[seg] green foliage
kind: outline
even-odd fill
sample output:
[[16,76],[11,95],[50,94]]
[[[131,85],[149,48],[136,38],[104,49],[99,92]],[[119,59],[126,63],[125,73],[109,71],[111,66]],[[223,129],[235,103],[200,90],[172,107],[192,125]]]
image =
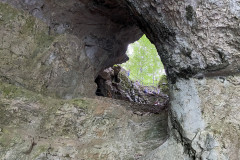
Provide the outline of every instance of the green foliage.
[[155,47],[148,39],[145,35],[140,39],[140,40],[130,45],[127,54],[129,57],[129,61],[121,65],[122,67],[128,71],[130,71],[130,76],[129,78],[134,81],[138,80],[139,81],[143,83],[143,85],[148,85],[146,86],[152,85],[157,86],[160,78],[163,73],[159,72],[164,69],[164,67],[162,63]]

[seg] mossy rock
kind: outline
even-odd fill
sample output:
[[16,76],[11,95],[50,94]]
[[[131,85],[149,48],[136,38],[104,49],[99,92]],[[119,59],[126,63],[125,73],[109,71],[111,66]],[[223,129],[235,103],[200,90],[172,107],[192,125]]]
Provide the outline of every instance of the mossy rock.
[[120,80],[120,82],[125,89],[131,89],[132,87],[131,83],[132,85],[132,83],[124,72],[120,71],[118,75],[118,77]]
[[159,82],[158,83],[158,88],[160,88],[163,93],[168,94],[169,92],[168,80],[166,75],[162,75],[160,78]]
[[18,15],[18,11],[15,9],[11,7],[7,4],[3,3],[0,3],[0,24],[5,24],[10,22],[8,21],[14,21],[15,19]]

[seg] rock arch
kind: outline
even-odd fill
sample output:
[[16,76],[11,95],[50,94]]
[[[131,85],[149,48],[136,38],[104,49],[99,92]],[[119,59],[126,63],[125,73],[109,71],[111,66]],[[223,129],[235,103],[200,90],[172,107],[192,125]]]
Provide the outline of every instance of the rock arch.
[[[135,0],[120,0],[116,1],[104,0],[78,0],[65,1],[53,0],[49,1],[39,0],[0,0],[2,12],[10,16],[0,16],[0,23],[10,22],[1,29],[2,41],[1,47],[4,54],[11,54],[19,59],[2,57],[0,77],[8,81],[42,93],[55,95],[65,98],[72,98],[80,95],[89,96],[93,95],[95,90],[94,80],[101,69],[126,60],[125,52],[128,44],[138,39],[144,32],[156,46],[167,71],[168,76],[171,82],[171,109],[169,113],[169,122],[170,138],[166,143],[145,157],[146,159],[173,159],[177,157],[193,159],[239,159],[239,127],[240,123],[238,97],[239,97],[240,81],[239,72],[240,68],[239,43],[239,3],[235,0],[228,1],[200,0],[195,1],[189,0],[178,1],[150,0],[139,1]],[[14,9],[10,9],[9,4],[26,12],[19,13]],[[31,14],[41,20],[34,19]]]

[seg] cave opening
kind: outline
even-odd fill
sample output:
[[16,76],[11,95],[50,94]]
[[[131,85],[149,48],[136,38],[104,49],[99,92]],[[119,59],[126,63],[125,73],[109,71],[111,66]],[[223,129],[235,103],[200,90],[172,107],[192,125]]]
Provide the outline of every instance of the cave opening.
[[128,48],[126,53],[128,57],[127,61],[121,64],[116,64],[111,67],[107,68],[100,72],[98,76],[95,81],[97,85],[96,95],[106,97],[134,102],[142,104],[146,104],[158,106],[164,106],[168,105],[169,99],[168,83],[167,78],[164,67],[159,56],[155,45],[150,42],[146,35],[143,35],[139,40],[132,43],[128,45]]
[[[42,113],[41,108],[30,105],[26,105],[25,110],[20,103],[17,107],[23,108],[23,116],[30,119],[36,115],[31,116],[32,111],[41,114],[35,123],[31,123],[31,132],[33,128],[43,127],[44,131],[44,135],[40,134],[39,137],[45,136],[49,137],[53,136],[53,141],[47,141],[50,143],[54,143],[58,141],[60,136],[60,141],[67,141],[63,144],[58,144],[52,148],[70,146],[70,153],[77,151],[75,159],[91,159],[90,155],[94,155],[94,159],[113,159],[112,157],[123,159],[135,159],[146,154],[161,145],[167,136],[167,112],[161,112],[161,107],[157,106],[149,107],[148,101],[152,100],[154,106],[156,101],[162,104],[166,104],[166,100],[160,102],[153,98],[157,98],[152,91],[146,94],[146,90],[140,86],[126,74],[127,70],[116,64],[121,61],[124,53],[125,45],[137,39],[138,35],[142,33],[138,27],[134,25],[129,26],[128,22],[125,17],[133,17],[127,15],[127,12],[119,15],[119,7],[111,8],[106,8],[100,3],[95,3],[79,4],[60,1],[55,1],[57,5],[44,5],[50,8],[46,15],[50,14],[54,20],[52,23],[53,28],[43,24],[41,26],[37,20],[30,23],[30,32],[25,33],[21,30],[15,32],[24,34],[19,38],[23,43],[23,47],[28,42],[24,37],[30,37],[31,43],[29,50],[34,46],[33,53],[29,54],[28,61],[13,61],[13,64],[19,64],[14,72],[8,72],[15,76],[9,78],[19,79],[23,78],[24,85],[33,90],[39,90],[44,93],[51,95],[53,94],[68,100],[57,100],[45,99],[49,104],[46,116],[41,120]],[[89,98],[95,91],[94,79],[98,72],[101,68],[106,68],[102,74],[96,80],[97,83],[104,83],[101,89],[100,95],[117,99],[127,100],[144,104],[133,106],[129,109],[130,103],[122,104],[122,101],[116,104],[111,100],[101,100],[91,99]],[[51,155],[56,154],[50,151],[41,149],[42,155]],[[32,153],[38,151],[41,146],[35,144]],[[30,16],[26,16],[26,26],[29,27],[28,22]],[[95,150],[97,144],[103,149],[101,150]],[[48,45],[38,46],[43,42],[48,42]],[[110,146],[116,151],[115,153],[106,146]],[[37,38],[31,33],[36,30]],[[110,69],[105,67],[115,63]],[[55,35],[52,35],[52,31],[59,32]],[[122,24],[118,19],[122,20],[127,24]],[[19,27],[25,21],[17,23]],[[30,121],[27,120],[25,126],[28,126]],[[76,145],[69,141],[69,136]],[[25,111],[32,108],[27,115]],[[38,57],[31,56],[36,54],[38,50]],[[22,74],[20,75],[16,74],[19,70]],[[62,27],[67,26],[66,32]],[[33,66],[34,71],[28,70]],[[24,68],[27,70],[21,70],[26,66],[32,66]],[[4,66],[10,66],[7,62]],[[13,36],[10,32],[8,37]],[[153,113],[159,113],[159,115],[151,114]],[[24,64],[27,62],[32,62],[29,64]],[[81,143],[86,147],[81,147]],[[101,153],[106,153],[106,157]],[[90,7],[91,11],[87,11]]]

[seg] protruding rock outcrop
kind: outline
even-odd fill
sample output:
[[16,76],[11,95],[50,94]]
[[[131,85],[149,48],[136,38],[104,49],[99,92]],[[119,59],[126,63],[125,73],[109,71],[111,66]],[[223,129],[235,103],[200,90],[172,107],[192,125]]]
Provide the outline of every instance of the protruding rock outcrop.
[[240,6],[237,0],[227,1],[206,0],[205,2],[198,0],[194,1],[190,0],[177,1],[171,0],[166,1],[162,0],[157,1],[153,0],[142,1],[134,0],[121,0],[128,5],[138,22],[140,27],[148,37],[156,46],[169,75],[172,80],[178,77],[186,78],[195,75],[198,77],[203,75],[208,76],[212,76],[231,75],[239,72],[240,65],[239,64],[239,31],[240,15],[239,8]]
[[123,62],[127,60],[126,51],[128,44],[140,38],[142,33],[135,24],[134,20],[127,9],[118,2],[108,1],[104,3],[96,1],[83,1],[71,0],[66,2],[57,0],[46,1],[42,0],[38,1],[32,0],[29,1],[19,0],[0,0],[0,29],[1,41],[0,45],[1,53],[1,66],[0,75],[11,82],[39,92],[54,95],[63,98],[70,98],[82,96],[93,96],[96,88],[94,81],[97,76],[99,71],[114,64]]
[[0,160],[41,160],[39,159],[55,160],[59,159],[66,160],[78,160],[82,159],[93,160],[138,159],[144,156],[162,144],[167,139],[167,112],[162,112],[158,114],[153,114],[157,112],[148,108],[142,109],[136,104],[134,105],[125,101],[114,100],[107,98],[86,98],[70,100],[66,100],[56,99],[48,97],[48,98],[25,89],[0,82]]

